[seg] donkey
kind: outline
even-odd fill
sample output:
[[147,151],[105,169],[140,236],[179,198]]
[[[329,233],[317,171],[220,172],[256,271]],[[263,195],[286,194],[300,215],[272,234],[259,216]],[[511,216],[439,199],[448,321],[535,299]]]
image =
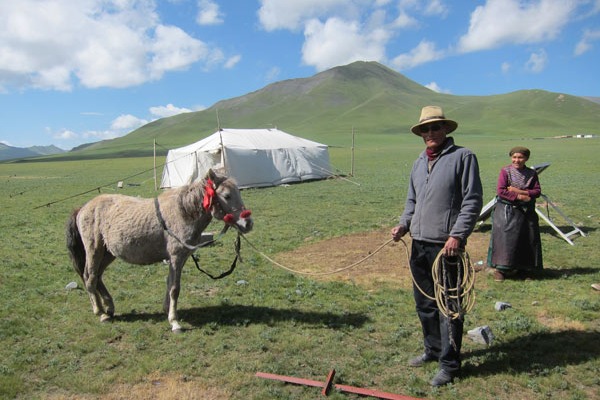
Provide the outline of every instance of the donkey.
[[214,217],[243,233],[251,231],[253,227],[251,212],[245,208],[239,189],[232,179],[209,170],[202,180],[182,187],[168,190],[153,199],[140,198],[115,194],[104,194],[97,196],[72,213],[66,225],[66,242],[75,271],[79,274],[89,295],[94,313],[99,316],[102,322],[111,320],[114,315],[114,302],[102,279],[102,275],[111,262],[118,258],[132,264],[145,265],[167,260],[169,265],[166,294],[163,307],[173,332],[183,331],[177,316],[177,303],[180,290],[180,281],[182,269],[189,256],[200,246],[202,233]]

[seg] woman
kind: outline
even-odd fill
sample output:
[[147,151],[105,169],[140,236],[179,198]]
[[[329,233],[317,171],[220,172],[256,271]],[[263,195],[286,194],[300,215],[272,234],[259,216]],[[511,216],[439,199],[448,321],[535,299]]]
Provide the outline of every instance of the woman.
[[534,169],[528,168],[526,164],[530,155],[530,150],[524,147],[518,146],[510,150],[511,164],[502,168],[499,175],[497,186],[497,202],[494,209],[492,221],[492,232],[488,254],[488,266],[494,268],[494,280],[503,281],[506,275],[514,272],[525,271],[538,271],[543,269],[541,244],[539,228],[539,221],[535,208],[535,199],[541,195],[541,189],[537,173]]

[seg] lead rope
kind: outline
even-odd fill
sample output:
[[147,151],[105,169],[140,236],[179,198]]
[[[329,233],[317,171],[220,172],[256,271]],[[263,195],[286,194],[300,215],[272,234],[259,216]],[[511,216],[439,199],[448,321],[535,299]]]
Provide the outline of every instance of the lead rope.
[[215,242],[221,238],[225,234],[229,228],[227,223],[218,235],[212,239],[208,241],[202,242],[196,245],[191,245],[185,242],[177,236],[168,228],[160,210],[158,198],[154,198],[155,210],[157,218],[163,230],[172,237],[176,240],[182,245],[189,250],[194,251],[198,250],[199,248],[207,246]]
[[289,272],[310,276],[322,276],[334,274],[342,272],[348,270],[357,266],[373,256],[380,251],[387,245],[394,240],[392,238],[381,245],[375,250],[365,257],[358,261],[350,265],[338,269],[333,271],[317,273],[300,271],[292,269],[274,260],[262,252],[247,239],[245,235],[241,234],[242,237],[255,252],[256,252],[273,264]]
[[235,249],[236,255],[229,269],[217,276],[214,276],[200,267],[199,259],[194,252],[200,248],[214,243],[224,236],[229,228],[229,224],[225,224],[223,228],[219,234],[211,240],[199,243],[198,245],[189,245],[177,236],[168,228],[160,210],[158,198],[154,198],[154,200],[156,215],[163,230],[185,247],[192,252],[191,256],[197,269],[212,279],[215,280],[221,279],[231,274],[235,269],[237,265],[237,261],[243,262],[241,258],[240,249],[241,242],[239,230],[235,243]]
[[[444,257],[442,250],[437,256],[432,267],[432,274],[434,278],[434,298],[425,293],[416,282],[411,271],[410,273],[412,281],[415,286],[423,295],[432,300],[435,300],[439,308],[443,315],[452,319],[460,318],[474,307],[475,299],[474,287],[475,281],[475,271],[470,261],[470,258],[467,252],[459,250],[459,254],[457,257],[457,267],[460,271],[457,277],[457,283],[455,288],[449,288],[447,284],[440,284],[437,278],[442,267]],[[357,266],[373,256],[394,240],[390,239],[381,245],[367,256],[358,261],[346,266],[333,271],[319,273],[299,271],[288,267],[274,260],[260,250],[252,243],[248,239],[244,234],[239,234],[254,251],[273,264],[289,272],[310,276],[322,276],[335,274],[348,270]],[[404,239],[399,240],[404,246],[406,253],[408,268],[410,272],[410,260],[408,247]],[[456,303],[456,311],[450,312],[450,300]]]
[[193,253],[191,255],[197,269],[212,279],[215,280],[221,279],[231,274],[235,269],[237,265],[237,261],[243,262],[240,252],[241,245],[240,236],[241,235],[238,230],[238,234],[234,246],[236,255],[229,269],[230,270],[225,271],[218,276],[214,276],[200,267],[198,257]]

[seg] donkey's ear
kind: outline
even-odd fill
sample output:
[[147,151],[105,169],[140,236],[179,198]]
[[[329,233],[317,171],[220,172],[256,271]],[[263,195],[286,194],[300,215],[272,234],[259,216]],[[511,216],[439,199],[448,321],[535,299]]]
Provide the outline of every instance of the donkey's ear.
[[215,182],[217,177],[215,173],[212,169],[213,168],[209,168],[209,170],[207,172],[206,177],[214,182]]

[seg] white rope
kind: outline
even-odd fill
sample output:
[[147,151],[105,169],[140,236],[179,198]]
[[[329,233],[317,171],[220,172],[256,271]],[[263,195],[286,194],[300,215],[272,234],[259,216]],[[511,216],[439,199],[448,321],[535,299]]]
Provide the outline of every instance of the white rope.
[[261,251],[255,246],[242,234],[242,238],[249,244],[251,248],[263,257],[275,265],[283,269],[293,273],[312,276],[322,276],[334,274],[342,272],[348,270],[357,266],[376,254],[380,251],[393,240],[392,238],[381,245],[367,256],[356,262],[350,265],[334,270],[335,271],[317,273],[313,272],[308,272],[295,270],[284,265],[274,260]]
[[[460,268],[459,263],[462,267],[463,275],[457,277],[457,283],[455,288],[447,288],[443,278],[441,283],[439,277],[444,277],[445,259],[442,249],[438,254],[432,266],[432,275],[434,283],[434,297],[430,296],[419,286],[411,272],[411,276],[414,286],[428,299],[435,300],[441,313],[446,317],[453,319],[459,318],[471,311],[475,303],[475,293],[474,289],[475,283],[475,270],[470,261],[470,257],[466,251],[458,251],[456,268]],[[456,303],[458,310],[454,311],[450,310],[449,304],[450,300]]]

